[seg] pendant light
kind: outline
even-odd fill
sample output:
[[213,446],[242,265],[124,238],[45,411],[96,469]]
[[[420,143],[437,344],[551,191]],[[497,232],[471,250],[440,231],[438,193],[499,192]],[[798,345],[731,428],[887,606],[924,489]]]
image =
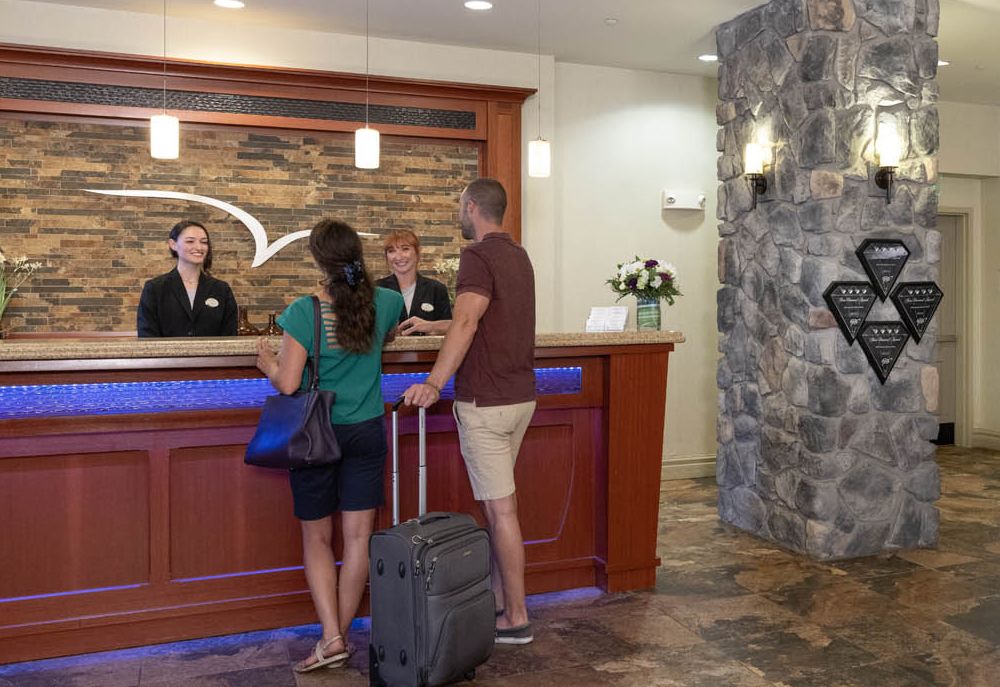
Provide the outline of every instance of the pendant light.
[[380,135],[378,131],[369,127],[369,0],[365,0],[365,94],[366,98],[365,107],[365,127],[355,130],[355,166],[360,169],[378,169],[380,162]]
[[551,152],[550,143],[541,137],[541,50],[540,46],[541,36],[541,0],[537,0],[537,51],[538,73],[538,101],[537,105],[538,115],[537,129],[539,138],[529,142],[528,153],[528,177],[547,178],[551,173]]
[[166,114],[166,25],[167,13],[166,0],[163,0],[162,23],[162,64],[163,68],[162,113],[150,117],[150,152],[152,157],[156,159],[177,159],[179,155],[179,122],[178,118]]

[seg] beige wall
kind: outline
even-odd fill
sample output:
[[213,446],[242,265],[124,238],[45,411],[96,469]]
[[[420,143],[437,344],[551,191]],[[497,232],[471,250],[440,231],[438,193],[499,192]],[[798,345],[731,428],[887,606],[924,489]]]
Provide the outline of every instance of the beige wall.
[[[674,307],[663,307],[664,327],[683,331],[688,340],[672,354],[669,376],[665,448],[665,475],[714,474],[717,340],[715,297],[717,288],[716,165],[715,81],[701,78],[560,63],[556,65],[556,128],[559,145],[554,149],[556,221],[555,225],[556,287],[554,291],[561,330],[580,330],[592,305],[613,305],[616,298],[605,283],[617,264],[636,255],[674,262],[683,295]],[[665,189],[703,192],[708,199],[704,211],[661,211],[661,192]],[[631,308],[634,322],[634,298],[621,301]]]
[[941,148],[939,158],[939,171],[943,174],[989,176],[1000,176],[1000,108],[975,104],[940,102],[939,107]]
[[983,249],[980,257],[983,262],[982,276],[982,288],[978,304],[983,317],[981,348],[983,355],[982,376],[977,386],[979,405],[982,411],[977,415],[972,437],[974,444],[1000,450],[1000,367],[994,362],[1000,346],[1000,308],[996,305],[1000,297],[1000,178],[983,179]]
[[966,418],[969,444],[1000,449],[1000,368],[991,362],[1000,344],[1000,309],[995,306],[1000,293],[1000,213],[1000,108],[960,103],[939,103],[941,125],[940,184],[940,207],[942,212],[957,212],[967,216],[965,253],[967,298],[966,337],[970,360],[965,398],[970,417]]

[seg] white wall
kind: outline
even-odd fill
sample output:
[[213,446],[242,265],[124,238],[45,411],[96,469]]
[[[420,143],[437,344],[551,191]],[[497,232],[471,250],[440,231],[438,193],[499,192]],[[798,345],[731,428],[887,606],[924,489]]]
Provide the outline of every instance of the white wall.
[[[664,464],[674,476],[713,469],[715,452],[717,334],[715,296],[717,288],[716,165],[715,81],[696,77],[556,63],[556,127],[559,145],[554,149],[556,286],[560,330],[582,329],[591,305],[613,305],[616,298],[605,283],[618,263],[638,255],[674,262],[683,295],[674,307],[663,307],[664,327],[682,331],[687,339],[670,357]],[[702,191],[709,199],[704,211],[661,211],[661,193],[664,188]],[[634,298],[621,301],[632,308],[634,317]]]
[[1000,202],[1000,108],[960,103],[939,103],[941,123],[939,169],[941,173],[939,207],[942,212],[959,212],[967,215],[966,283],[968,287],[968,310],[967,345],[971,360],[966,396],[969,413],[970,445],[1000,449],[1000,368],[991,362],[1000,344],[1000,308],[995,307],[1000,294]]
[[989,176],[1000,176],[1000,108],[974,104],[941,102],[939,106],[941,150],[939,156],[939,171],[943,174]]
[[981,412],[977,416],[973,431],[973,444],[1000,450],[1000,366],[995,364],[995,358],[1000,347],[1000,309],[996,306],[1000,297],[1000,178],[983,179],[983,248],[980,254],[982,262],[982,289],[979,295],[978,307],[982,315],[981,349],[984,355],[980,385],[977,389]]

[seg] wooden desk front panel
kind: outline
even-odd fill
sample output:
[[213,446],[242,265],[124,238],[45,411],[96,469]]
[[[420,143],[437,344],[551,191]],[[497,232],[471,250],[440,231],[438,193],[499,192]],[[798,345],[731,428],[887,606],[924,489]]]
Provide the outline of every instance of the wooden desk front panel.
[[[0,545],[0,663],[316,621],[301,568],[300,535],[284,473],[244,467],[241,456],[254,428],[256,413],[243,411],[144,415],[0,422],[0,503],[11,509]],[[603,360],[585,362],[584,389],[580,394],[542,398],[525,438],[516,470],[521,519],[527,550],[529,593],[593,585],[603,576],[598,522],[604,519],[605,412],[600,408],[604,383]],[[449,403],[443,403],[428,417],[428,509],[478,512],[465,474]],[[401,504],[403,518],[416,515],[416,416],[403,414],[401,432]],[[379,511],[378,527],[389,526],[391,509]],[[387,457],[386,497],[389,505],[391,459]]]

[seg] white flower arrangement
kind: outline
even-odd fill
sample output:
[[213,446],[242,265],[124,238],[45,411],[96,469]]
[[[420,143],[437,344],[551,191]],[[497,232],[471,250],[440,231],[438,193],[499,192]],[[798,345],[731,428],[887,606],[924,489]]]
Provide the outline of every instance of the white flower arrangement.
[[456,281],[460,263],[460,258],[456,257],[450,258],[440,258],[434,263],[433,267],[439,276],[443,279],[448,290],[451,301],[454,302],[455,296]]
[[607,282],[615,293],[619,294],[618,299],[631,295],[643,299],[652,299],[665,300],[669,305],[673,305],[675,297],[682,295],[678,287],[676,266],[656,259],[641,259],[637,256],[632,260],[618,264],[616,274]]
[[43,263],[29,260],[25,255],[10,260],[0,249],[0,317],[1,319],[8,304],[21,285],[41,267]]

